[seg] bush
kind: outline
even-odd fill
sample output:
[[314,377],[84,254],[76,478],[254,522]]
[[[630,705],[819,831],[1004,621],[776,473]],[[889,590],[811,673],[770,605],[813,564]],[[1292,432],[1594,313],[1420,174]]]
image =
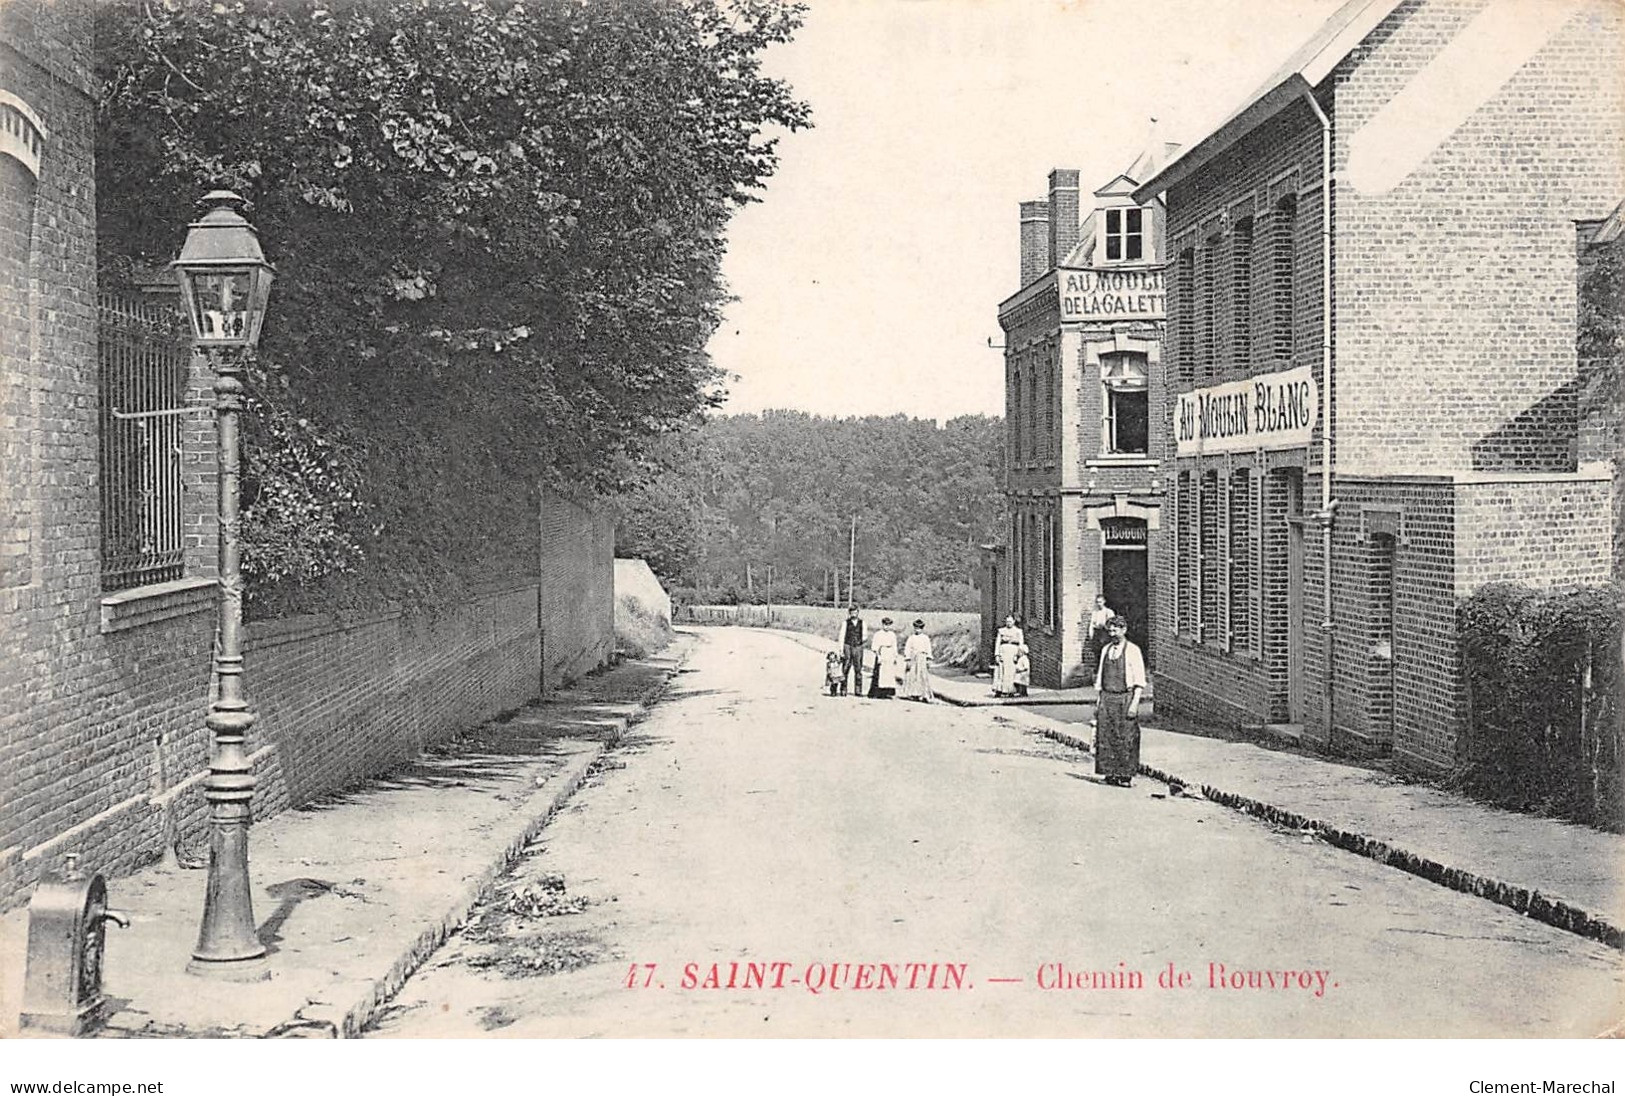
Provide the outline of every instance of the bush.
[[952,624],[937,632],[932,633],[933,651],[936,663],[963,669],[980,670],[980,620],[969,623]]
[[924,582],[913,580],[905,580],[896,584],[884,600],[886,604],[912,611],[980,612],[980,594],[976,587],[967,583],[947,582]]
[[1459,620],[1469,715],[1458,778],[1465,789],[1508,807],[1551,813],[1612,830],[1625,830],[1625,776],[1621,770],[1621,601],[1614,587],[1573,587],[1540,592],[1507,583],[1484,587],[1461,605]]
[[617,650],[626,657],[643,658],[665,648],[672,640],[673,634],[669,624],[663,617],[651,612],[644,604],[628,596],[617,597],[614,616]]

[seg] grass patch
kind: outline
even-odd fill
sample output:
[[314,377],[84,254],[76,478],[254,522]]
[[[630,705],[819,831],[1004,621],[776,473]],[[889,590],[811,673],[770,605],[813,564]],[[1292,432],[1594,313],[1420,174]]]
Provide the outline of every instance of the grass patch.
[[[970,669],[977,669],[981,627],[979,614],[970,612],[922,611],[879,607],[863,610],[862,617],[869,632],[877,627],[883,617],[891,617],[900,637],[905,637],[915,619],[924,620],[927,634],[932,638],[935,659],[938,664]],[[846,613],[844,609],[828,606],[684,605],[678,615],[683,622],[778,628],[823,636],[835,642]]]

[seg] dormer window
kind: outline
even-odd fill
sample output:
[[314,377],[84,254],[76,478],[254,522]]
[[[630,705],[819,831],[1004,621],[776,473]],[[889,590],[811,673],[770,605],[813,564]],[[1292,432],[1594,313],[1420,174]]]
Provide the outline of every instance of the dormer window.
[[1139,208],[1115,208],[1105,210],[1105,257],[1108,262],[1140,260],[1144,255],[1143,210]]

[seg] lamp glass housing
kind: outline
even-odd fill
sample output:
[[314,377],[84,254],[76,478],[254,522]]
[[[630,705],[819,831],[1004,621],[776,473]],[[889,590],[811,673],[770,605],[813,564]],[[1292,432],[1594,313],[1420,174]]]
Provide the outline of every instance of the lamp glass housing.
[[181,266],[180,280],[194,337],[199,344],[219,346],[253,346],[257,344],[264,317],[273,275],[268,266],[223,267],[198,269]]

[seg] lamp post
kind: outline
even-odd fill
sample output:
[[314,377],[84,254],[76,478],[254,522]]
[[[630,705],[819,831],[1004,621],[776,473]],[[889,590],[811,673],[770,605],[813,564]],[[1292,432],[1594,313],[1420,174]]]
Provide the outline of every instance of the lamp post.
[[244,743],[256,717],[243,695],[241,646],[242,586],[240,561],[238,416],[242,403],[241,371],[258,340],[274,271],[263,255],[256,232],[242,213],[249,203],[230,191],[216,190],[204,196],[202,217],[191,223],[179,256],[174,262],[196,345],[207,356],[214,376],[218,456],[218,644],[213,669],[219,686],[205,722],[212,735],[211,763],[204,794],[210,805],[210,859],[202,923],[188,971],[199,976],[253,982],[271,976],[253,916],[248,861],[248,838],[255,781]]

